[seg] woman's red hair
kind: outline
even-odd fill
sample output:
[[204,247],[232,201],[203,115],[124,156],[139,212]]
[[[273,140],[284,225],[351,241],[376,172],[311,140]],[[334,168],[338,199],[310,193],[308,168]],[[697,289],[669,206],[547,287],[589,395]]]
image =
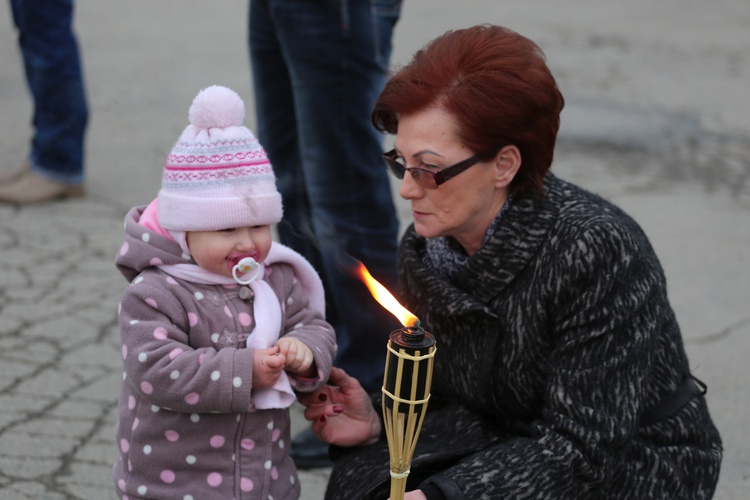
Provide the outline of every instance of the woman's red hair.
[[520,149],[522,164],[510,187],[513,193],[543,192],[543,176],[551,166],[564,100],[546,63],[544,53],[534,42],[504,27],[489,25],[480,26],[447,32],[416,53],[410,63],[392,75],[376,103],[372,116],[373,125],[382,132],[397,134],[399,116],[421,111],[431,106],[440,106],[455,116],[459,125],[458,136],[466,146],[477,154],[491,158],[505,145],[514,145]]

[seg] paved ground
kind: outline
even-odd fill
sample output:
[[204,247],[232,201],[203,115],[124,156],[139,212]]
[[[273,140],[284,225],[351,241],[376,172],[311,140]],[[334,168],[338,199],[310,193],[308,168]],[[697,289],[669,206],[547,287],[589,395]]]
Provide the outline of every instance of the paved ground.
[[[668,275],[671,298],[681,323],[693,371],[709,384],[709,405],[726,443],[725,459],[716,499],[745,499],[750,485],[750,399],[747,384],[750,349],[750,30],[750,4],[745,0],[635,0],[628,2],[609,0],[533,0],[482,1],[407,0],[397,32],[395,62],[402,63],[423,43],[450,28],[485,22],[504,24],[529,36],[541,45],[568,101],[554,170],[614,200],[634,215],[650,235]],[[247,99],[250,118],[253,110],[245,41],[246,1],[201,2],[197,0],[99,0],[78,5],[77,28],[83,49],[92,114],[88,145],[89,195],[82,200],[21,209],[0,205],[0,496],[4,499],[111,499],[110,468],[114,458],[114,408],[120,374],[116,306],[124,282],[111,265],[121,238],[121,220],[128,206],[147,202],[156,194],[164,157],[187,122],[187,106],[200,88],[217,82],[234,88]],[[29,105],[8,10],[0,8],[0,148],[3,170],[17,166],[27,150]],[[303,500],[322,499],[328,470],[302,474]],[[304,426],[295,408],[297,429]]]

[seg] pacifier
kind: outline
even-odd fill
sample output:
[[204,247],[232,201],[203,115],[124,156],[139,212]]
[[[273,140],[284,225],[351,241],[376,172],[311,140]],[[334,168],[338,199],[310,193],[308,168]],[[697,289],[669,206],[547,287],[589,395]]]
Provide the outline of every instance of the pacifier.
[[[258,277],[262,266],[252,257],[246,257],[242,259],[233,267],[232,272],[233,277],[240,285],[248,285]],[[254,270],[255,270],[255,273],[248,279],[244,280],[238,277],[238,272],[244,275]]]

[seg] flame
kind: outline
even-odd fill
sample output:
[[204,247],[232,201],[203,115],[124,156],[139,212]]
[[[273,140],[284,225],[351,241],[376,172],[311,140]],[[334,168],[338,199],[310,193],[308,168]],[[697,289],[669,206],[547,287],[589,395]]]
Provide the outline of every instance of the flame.
[[420,322],[417,317],[402,306],[384,286],[374,279],[364,265],[360,261],[356,270],[359,277],[367,287],[372,295],[381,305],[398,319],[404,327],[418,326]]

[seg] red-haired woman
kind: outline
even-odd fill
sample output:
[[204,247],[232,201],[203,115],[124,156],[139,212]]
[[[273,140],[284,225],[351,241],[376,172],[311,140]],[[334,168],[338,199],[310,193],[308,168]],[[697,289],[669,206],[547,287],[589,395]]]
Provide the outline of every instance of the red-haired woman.
[[[405,306],[419,317],[423,326],[437,338],[432,394],[409,477],[407,499],[594,498],[711,498],[719,476],[723,445],[707,409],[704,385],[690,374],[681,334],[668,298],[664,272],[643,230],[618,207],[549,173],[564,100],[537,44],[503,27],[485,25],[446,33],[418,52],[410,63],[392,76],[374,108],[373,123],[382,131],[396,135],[395,149],[384,156],[388,168],[401,180],[400,195],[411,202],[414,223],[406,232],[400,248],[401,298]],[[344,371],[333,369],[332,384],[303,399],[314,432],[333,445],[335,462],[326,499],[387,498],[388,456],[377,405]]]

